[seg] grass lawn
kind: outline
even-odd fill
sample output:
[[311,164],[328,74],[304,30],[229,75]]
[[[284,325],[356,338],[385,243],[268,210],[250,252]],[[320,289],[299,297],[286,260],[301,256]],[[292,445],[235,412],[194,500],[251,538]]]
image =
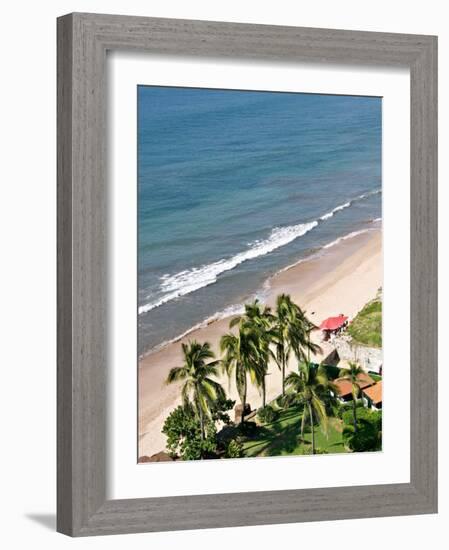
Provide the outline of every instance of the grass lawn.
[[377,347],[382,347],[382,302],[379,300],[374,300],[365,305],[363,309],[358,313],[348,327],[347,332],[353,339],[355,341],[368,346]]
[[[291,407],[281,411],[278,418],[274,422],[259,426],[252,437],[242,440],[245,457],[309,454],[311,450],[311,431],[306,432],[302,441],[300,436],[301,414],[299,407]],[[324,435],[320,426],[315,427],[315,449],[325,450],[329,453],[338,453],[347,452],[343,445],[341,431],[343,422],[336,418],[329,418],[328,437]]]

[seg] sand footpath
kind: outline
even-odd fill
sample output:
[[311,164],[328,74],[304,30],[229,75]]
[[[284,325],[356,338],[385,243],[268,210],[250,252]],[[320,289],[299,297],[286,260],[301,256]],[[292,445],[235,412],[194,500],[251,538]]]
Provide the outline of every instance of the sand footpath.
[[[315,324],[319,324],[324,318],[342,313],[352,318],[371,299],[375,297],[377,291],[382,285],[383,264],[382,257],[382,237],[380,228],[369,231],[344,240],[324,250],[318,255],[303,261],[275,275],[269,280],[268,305],[274,305],[277,294],[284,293],[290,294],[293,300],[306,310],[309,317]],[[213,321],[207,326],[195,330],[180,340],[142,358],[139,362],[139,456],[150,455],[165,449],[165,437],[161,432],[166,417],[180,402],[180,391],[178,383],[168,386],[164,383],[171,367],[182,364],[181,343],[195,339],[201,342],[208,341],[215,352],[219,355],[219,341],[222,335],[227,332],[230,318]],[[279,370],[275,364],[269,366],[269,376],[267,380],[267,402],[281,393],[281,376]],[[249,384],[247,400],[253,408],[261,406],[262,399],[257,389]],[[231,399],[239,400],[235,385],[225,377],[219,379]],[[320,332],[316,331],[314,338],[320,343]],[[289,368],[295,368],[294,360]]]

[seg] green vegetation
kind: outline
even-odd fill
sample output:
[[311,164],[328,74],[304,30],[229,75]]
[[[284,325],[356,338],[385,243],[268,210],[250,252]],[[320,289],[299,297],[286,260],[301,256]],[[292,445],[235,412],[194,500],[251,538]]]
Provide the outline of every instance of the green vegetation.
[[260,422],[265,424],[273,422],[278,416],[278,411],[274,409],[271,405],[266,405],[266,406],[259,409],[257,413],[257,417]]
[[[167,449],[169,453],[173,458],[178,457],[184,460],[195,460],[203,458],[215,458],[220,450],[217,435],[216,423],[220,422],[226,425],[230,425],[230,419],[227,411],[233,408],[235,401],[224,399],[218,399],[212,406],[210,412],[210,416],[206,418],[205,425],[204,436],[202,436],[201,427],[200,423],[193,407],[188,403],[174,409],[165,421],[162,432],[167,436]],[[234,448],[234,453],[237,452]]]
[[374,411],[363,408],[359,409],[357,431],[351,423],[352,419],[348,410],[343,415],[343,421],[344,425],[343,432],[343,439],[349,450],[356,452],[368,452],[381,450],[382,446],[382,415],[381,411]]
[[[176,408],[165,421],[163,432],[167,437],[167,449],[171,456],[185,460],[215,458],[230,458],[301,454],[319,454],[378,450],[381,446],[381,412],[368,411],[360,407],[360,378],[364,371],[355,363],[349,364],[349,369],[340,370],[336,367],[310,363],[310,355],[320,349],[311,340],[311,331],[316,328],[288,295],[282,295],[277,298],[275,313],[255,301],[246,305],[243,315],[232,319],[229,326],[231,330],[220,339],[222,358],[216,359],[207,342],[202,344],[195,341],[182,345],[183,364],[170,370],[166,383],[182,382],[181,389],[182,405]],[[241,404],[240,422],[232,423],[228,413],[236,403],[228,399],[222,386],[215,380],[220,369],[235,381]],[[266,404],[266,385],[268,366],[271,359],[282,372],[282,392],[271,404]],[[262,396],[263,405],[252,420],[246,418],[248,383],[255,385]],[[339,376],[351,382],[353,397],[352,403],[342,404],[337,400],[338,388],[333,381]],[[371,302],[356,317],[368,316],[379,312]],[[294,356],[299,368],[285,376],[287,363]]]
[[[301,429],[303,414],[303,407],[299,405],[293,405],[287,409],[280,411],[277,419],[273,422],[257,426],[252,436],[242,436],[241,440],[245,457],[268,456],[297,455],[312,454],[312,432],[308,425],[301,436]],[[335,418],[328,418],[327,433],[319,426],[314,428],[315,454],[322,454],[324,449],[329,453],[339,453],[346,452],[342,437],[342,421]]]
[[358,343],[369,346],[376,347],[382,347],[382,304],[381,300],[377,299],[368,303],[364,307],[356,316],[347,329],[348,334]]
[[205,434],[202,434],[201,427],[192,408],[188,406],[179,406],[171,412],[165,422],[162,431],[167,437],[167,449],[169,453],[173,458],[178,457],[184,460],[197,460],[213,454],[217,451],[216,434],[216,429],[214,423],[209,420],[206,421],[205,430]]
[[333,387],[329,381],[323,368],[316,367],[310,363],[301,363],[298,368],[298,372],[293,372],[288,375],[286,379],[286,384],[292,391],[292,401],[300,403],[303,407],[301,422],[301,438],[304,438],[305,428],[308,422],[311,429],[311,436],[312,454],[315,454],[316,449],[315,442],[315,421],[319,422],[324,433],[327,434],[328,424],[328,420],[325,402],[325,397]]
[[272,342],[274,343],[276,352],[275,355],[276,361],[282,372],[282,395],[285,396],[285,372],[287,363],[293,351],[298,361],[310,361],[310,352],[316,352],[320,350],[319,346],[311,342],[310,335],[312,330],[316,328],[314,324],[308,320],[301,308],[292,301],[289,295],[282,294],[277,297],[276,306],[276,314],[273,318],[274,321]]
[[340,370],[340,376],[342,380],[346,380],[351,383],[352,391],[352,403],[353,425],[354,431],[356,434],[358,429],[357,420],[357,400],[361,393],[361,389],[360,385],[362,376],[365,374],[363,370],[360,366],[353,362],[349,362],[348,368]]
[[[256,384],[262,392],[263,408],[266,403],[266,378],[269,360],[273,355],[270,348],[273,338],[273,316],[269,307],[262,308],[256,299],[252,304],[245,305],[245,311],[242,316],[238,316],[231,320],[229,327],[239,326],[238,339],[231,334],[223,336],[221,340],[221,350],[227,352],[223,361],[223,367],[228,374],[234,367],[237,387],[244,384],[239,381],[244,370],[250,375],[251,382]],[[243,414],[246,402],[246,381],[243,389],[238,391],[242,402],[242,422],[244,421]],[[240,358],[240,365],[238,367],[237,354]]]
[[[181,367],[175,367],[171,369],[167,380],[167,384],[179,381],[184,381],[181,394],[185,411],[190,411],[199,421],[201,441],[205,442],[209,437],[209,432],[211,425],[216,429],[212,420],[212,409],[218,401],[226,401],[225,393],[220,384],[210,377],[218,375],[217,361],[205,362],[215,357],[208,343],[200,344],[194,340],[188,345],[182,344],[184,363]],[[202,447],[200,447],[200,456],[202,459]]]
[[231,439],[233,440],[230,440],[226,447],[225,456],[225,458],[239,458],[243,457],[243,447],[241,443],[241,442],[236,439]]
[[223,393],[210,407],[211,418],[214,423],[219,422],[226,425],[228,425],[232,422],[228,413],[234,406],[236,401],[227,398]]
[[[352,402],[339,403],[335,411],[335,416],[341,419],[343,418],[343,414],[350,410],[353,418],[353,402],[351,401]],[[356,403],[357,413],[358,409],[362,409],[364,408],[364,404],[362,400],[357,400]]]
[[236,386],[241,402],[242,409],[241,414],[241,422],[244,423],[246,404],[248,376],[253,383],[259,383],[265,373],[259,357],[258,340],[258,335],[244,326],[240,326],[237,335],[230,333],[224,335],[221,340],[221,351],[225,354],[222,364],[225,371],[229,378],[234,377]]

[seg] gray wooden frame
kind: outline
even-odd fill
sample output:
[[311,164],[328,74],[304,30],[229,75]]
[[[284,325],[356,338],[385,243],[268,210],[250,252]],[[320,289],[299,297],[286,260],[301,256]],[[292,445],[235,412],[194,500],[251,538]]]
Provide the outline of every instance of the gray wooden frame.
[[[58,18],[58,483],[57,530],[75,536],[236,526],[431,513],[437,511],[437,37],[429,36],[302,28],[75,13]],[[182,55],[399,66],[409,67],[411,75],[411,476],[410,483],[351,487],[119,500],[107,500],[105,471],[107,344],[107,255],[106,104],[105,55],[109,49]]]

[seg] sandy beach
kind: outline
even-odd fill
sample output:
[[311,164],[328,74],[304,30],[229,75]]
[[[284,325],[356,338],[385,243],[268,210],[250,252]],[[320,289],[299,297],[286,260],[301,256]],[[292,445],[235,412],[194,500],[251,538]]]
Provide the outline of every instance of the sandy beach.
[[[353,318],[366,302],[375,297],[377,291],[382,285],[382,234],[379,228],[346,239],[295,265],[273,276],[268,282],[267,305],[273,305],[278,294],[286,293],[305,310],[312,321],[318,324],[326,317],[342,313]],[[143,357],[139,362],[139,456],[149,456],[165,449],[165,437],[161,432],[166,417],[180,402],[180,390],[177,384],[167,386],[165,382],[170,368],[182,364],[181,343],[191,340],[208,341],[218,355],[220,337],[227,332],[230,318],[213,321],[208,325],[193,331],[183,338]],[[279,369],[274,364],[269,367],[269,376],[267,384],[267,402],[281,393],[281,377]],[[261,405],[262,399],[257,389],[249,384],[247,401],[255,408]],[[230,397],[238,402],[239,398],[234,384],[224,377],[220,381]],[[316,331],[314,338],[320,343],[320,332]],[[323,353],[330,351],[327,346],[323,346]],[[291,361],[289,368],[295,368],[295,362]]]

